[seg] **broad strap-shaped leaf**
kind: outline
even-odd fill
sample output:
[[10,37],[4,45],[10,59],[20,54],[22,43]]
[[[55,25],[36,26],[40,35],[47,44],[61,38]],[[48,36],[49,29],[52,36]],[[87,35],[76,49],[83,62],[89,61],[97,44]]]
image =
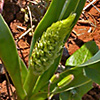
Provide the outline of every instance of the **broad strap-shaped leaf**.
[[95,82],[99,84],[100,84],[100,75],[99,77],[100,73],[100,49],[93,57],[83,64],[82,64],[77,67],[83,67],[84,69],[84,75],[90,78],[91,79]]
[[35,93],[37,94],[33,95],[32,96],[29,100],[45,100],[47,96],[47,93]]
[[72,55],[68,58],[65,65],[68,66],[76,66],[81,64],[85,62],[91,58],[94,54],[96,54],[99,49],[98,48],[95,42],[94,41],[90,41],[86,43]]
[[22,85],[24,85],[25,80],[28,73],[28,71],[27,67],[24,62],[23,62],[21,58],[19,58],[21,65],[21,70],[20,71],[21,73]]
[[4,65],[6,68],[8,72],[9,73],[12,80],[16,88],[17,93],[21,99],[25,97],[25,95],[26,95],[22,85],[22,81],[21,72],[20,73],[21,69],[21,66],[19,58],[16,47],[14,41],[13,37],[10,30],[9,29],[2,16],[1,14],[0,16],[0,57],[4,64]]
[[[95,65],[91,66],[88,68],[89,67],[84,68],[84,72],[85,76],[89,77],[91,79],[96,83],[100,84],[100,75],[99,77],[100,73],[100,67],[99,69],[100,64],[99,62],[99,64],[95,64]],[[98,68],[92,68],[95,66],[97,67],[98,65]]]
[[92,57],[90,57],[92,58],[80,65],[78,65],[78,67],[82,67],[87,66],[100,62],[100,50]]

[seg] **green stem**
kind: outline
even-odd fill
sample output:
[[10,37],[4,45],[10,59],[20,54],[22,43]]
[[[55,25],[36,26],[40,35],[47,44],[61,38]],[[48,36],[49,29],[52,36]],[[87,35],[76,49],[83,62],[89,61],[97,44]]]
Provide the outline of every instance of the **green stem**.
[[32,71],[32,68],[30,67],[29,71],[24,84],[24,89],[26,90],[27,96],[27,100],[31,95],[32,91],[38,78],[38,76],[34,75]]

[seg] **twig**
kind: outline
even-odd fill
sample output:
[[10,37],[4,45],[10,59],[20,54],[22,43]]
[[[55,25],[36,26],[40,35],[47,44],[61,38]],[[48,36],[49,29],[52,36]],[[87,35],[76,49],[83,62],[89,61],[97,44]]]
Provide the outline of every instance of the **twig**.
[[94,23],[94,28],[92,32],[92,34],[95,30],[97,26],[96,20],[95,19],[93,15],[90,14],[92,13],[87,12],[89,16],[90,15],[91,16],[95,24]]
[[90,20],[86,20],[82,19],[83,20],[78,20],[79,23],[84,24],[88,24],[95,27],[95,26]]
[[17,24],[17,28],[21,29],[26,31],[26,28],[22,27],[18,25]]
[[19,37],[17,41],[18,41],[24,36],[30,32],[35,26],[34,25],[30,28],[24,33]]
[[83,14],[85,10],[92,5],[100,14],[100,10],[93,4],[96,0],[94,0],[91,2],[88,0],[87,0],[89,3],[87,6],[83,8],[83,12],[82,12]]
[[[91,22],[91,23],[88,23],[95,28],[93,29],[92,34],[95,31],[96,28],[98,26],[96,25],[96,21],[93,15],[91,15],[91,13],[85,11],[90,17],[92,17],[92,19],[93,19],[94,23]],[[87,16],[85,15],[85,13],[82,13],[86,18],[88,20]],[[90,22],[90,21],[89,21]]]
[[31,27],[31,31],[33,34],[32,24],[33,26],[32,21],[32,16],[31,11],[29,6],[27,6],[27,7],[29,14]]
[[33,1],[27,0],[29,2],[34,4],[38,4],[38,2],[37,1]]
[[[93,4],[90,4],[97,10],[100,14],[100,10]],[[90,3],[90,1],[88,0],[87,1]]]
[[84,11],[93,4],[96,0],[93,0],[93,1],[89,3],[86,7],[83,8]]

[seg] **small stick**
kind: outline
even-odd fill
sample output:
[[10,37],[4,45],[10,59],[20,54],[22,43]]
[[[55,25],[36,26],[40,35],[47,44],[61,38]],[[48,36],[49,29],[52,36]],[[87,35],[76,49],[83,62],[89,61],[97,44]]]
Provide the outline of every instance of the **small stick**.
[[95,26],[90,20],[86,20],[82,19],[83,20],[78,20],[79,23],[84,24],[88,24],[95,27]]
[[37,1],[33,1],[27,0],[29,2],[34,4],[38,4],[38,2]]
[[93,0],[93,1],[89,3],[86,7],[83,8],[84,11],[93,4],[96,0]]
[[32,21],[32,16],[31,11],[29,6],[27,6],[27,7],[29,14],[30,18],[31,30],[33,34],[32,24],[33,26]]
[[93,19],[95,24],[94,25],[94,31],[93,29],[92,34],[95,30],[97,26],[96,20],[95,19],[93,15],[90,15],[92,14],[88,12],[88,16],[89,14]]
[[[97,10],[100,14],[100,10],[93,4],[90,4]],[[88,0],[87,1],[90,3],[90,1]]]
[[17,28],[21,29],[26,31],[26,28],[22,27],[18,25],[17,24]]
[[24,36],[30,32],[35,26],[33,24],[32,28],[30,28],[24,33],[19,37],[17,41],[18,41]]

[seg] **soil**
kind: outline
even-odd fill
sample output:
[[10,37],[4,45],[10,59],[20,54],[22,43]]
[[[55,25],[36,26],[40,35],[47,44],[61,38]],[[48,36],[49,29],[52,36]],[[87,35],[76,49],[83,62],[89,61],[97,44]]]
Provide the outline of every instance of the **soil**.
[[[93,40],[95,41],[99,48],[100,50],[100,0],[96,0],[93,7],[92,5],[83,12],[82,13],[70,36],[68,40],[65,44],[65,48],[66,47],[68,51],[68,55],[64,56],[64,57],[62,60],[63,63],[61,64],[64,64],[64,61],[77,50],[86,42]],[[16,46],[20,57],[22,58],[26,65],[28,65],[28,59],[30,47],[31,39],[32,38],[31,34],[28,34],[23,37],[20,40],[19,38],[25,31],[26,33],[27,27],[30,27],[30,22],[29,17],[25,16],[25,12],[28,12],[28,10],[23,11],[23,9],[24,9],[28,8],[25,6],[29,3],[24,0],[5,0],[4,5],[3,11],[2,14],[5,20],[9,26],[13,34],[13,36],[15,40]],[[15,90],[13,85],[11,84],[9,87],[9,84],[7,84],[7,80],[5,75],[5,71],[0,68],[0,100],[13,100],[12,94],[11,90],[10,92],[8,91],[10,87],[11,85],[13,93],[15,94]],[[33,19],[33,24],[36,28],[36,26],[43,16],[46,10],[45,5],[46,4],[42,3],[39,5],[38,5],[35,3],[33,8],[30,10],[34,12],[32,14],[34,21]],[[98,84],[94,83],[92,89],[82,97],[82,100],[100,100],[100,87]],[[2,64],[0,60],[0,67],[1,65]],[[90,3],[86,2],[86,5]],[[41,2],[39,0],[37,1]],[[99,11],[96,10],[98,9]],[[56,100],[58,100],[57,98]]]

